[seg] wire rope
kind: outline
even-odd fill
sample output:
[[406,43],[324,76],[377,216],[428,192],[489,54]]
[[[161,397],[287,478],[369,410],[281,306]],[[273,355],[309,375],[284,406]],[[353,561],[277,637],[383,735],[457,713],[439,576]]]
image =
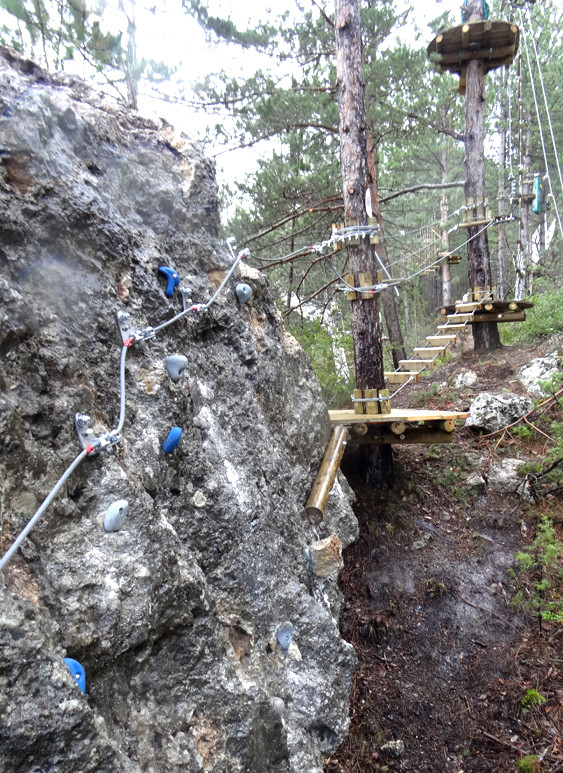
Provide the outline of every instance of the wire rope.
[[[528,35],[524,35],[524,40],[527,64],[528,68],[536,112],[540,134],[541,142],[546,168],[546,172],[550,190],[551,197],[553,198],[556,215],[562,236],[563,234],[563,227],[556,198],[554,194],[553,187],[549,170],[549,166],[540,110],[537,96],[537,92],[533,76],[527,39]],[[522,11],[519,9],[520,23],[522,28],[524,28],[524,21]]]
[[88,450],[83,450],[74,460],[59,479],[40,507],[19,535],[0,561],[0,571],[2,571],[8,562],[34,527],[53,500],[60,489],[68,479],[72,473],[80,464],[88,454]]

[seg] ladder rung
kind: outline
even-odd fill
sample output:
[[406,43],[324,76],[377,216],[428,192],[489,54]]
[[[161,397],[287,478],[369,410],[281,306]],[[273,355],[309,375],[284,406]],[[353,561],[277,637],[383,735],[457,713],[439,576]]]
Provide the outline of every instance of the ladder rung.
[[399,360],[399,367],[409,369],[419,368],[419,372],[432,364],[432,360],[411,359],[409,360]]
[[457,301],[455,304],[456,311],[461,312],[468,312],[473,311],[479,308],[483,304],[480,302],[461,302]]
[[456,322],[464,322],[468,321],[472,319],[473,315],[472,313],[467,313],[463,314],[452,314],[446,316],[447,320],[451,320],[455,323]]
[[432,360],[441,355],[445,352],[446,348],[442,346],[440,347],[415,347],[413,350],[414,354],[418,356],[421,359],[428,360]]
[[395,371],[393,372],[385,372],[384,374],[385,378],[388,383],[398,384],[402,384],[408,382],[411,378],[413,383],[419,383],[419,371]]
[[433,336],[427,336],[426,341],[431,345],[441,345],[445,347],[456,343],[456,335],[437,335]]
[[437,328],[439,330],[449,330],[447,331],[456,330],[461,330],[465,328],[466,324],[464,323],[462,324],[448,324],[438,325]]

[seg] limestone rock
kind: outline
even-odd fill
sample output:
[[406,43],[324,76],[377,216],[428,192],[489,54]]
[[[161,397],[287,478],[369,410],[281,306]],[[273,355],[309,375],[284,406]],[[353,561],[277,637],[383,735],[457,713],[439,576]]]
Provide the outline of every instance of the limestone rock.
[[525,482],[523,478],[519,476],[518,471],[519,467],[524,463],[524,460],[516,459],[505,459],[500,462],[492,465],[488,472],[487,481],[489,488],[499,493],[508,494],[518,494],[527,501],[530,501],[531,497]]
[[316,541],[309,546],[307,556],[311,566],[312,571],[320,578],[325,578],[341,569],[343,565],[342,552],[342,543],[338,536],[334,533],[325,539]]
[[390,741],[382,745],[380,751],[386,756],[393,759],[397,759],[401,758],[404,754],[405,749],[403,740],[398,739],[400,740]]
[[[241,265],[207,313],[190,315],[126,350],[123,442],[113,455],[88,457],[79,465],[0,577],[0,745],[4,770],[113,773],[146,771],[200,773],[321,773],[323,756],[343,740],[348,728],[348,698],[356,655],[337,630],[340,598],[335,575],[327,577],[321,594],[303,558],[306,546],[335,532],[346,545],[358,535],[343,479],[336,483],[321,528],[312,527],[302,511],[331,432],[327,412],[308,357],[286,334],[262,273]],[[97,435],[116,428],[119,420],[119,364],[123,345],[115,323],[118,310],[126,310],[136,330],[168,321],[183,309],[180,287],[191,286],[194,304],[208,301],[233,261],[219,237],[219,200],[213,164],[191,140],[106,102],[79,82],[52,79],[37,67],[0,48],[1,138],[0,189],[0,303],[5,312],[0,329],[0,462],[3,551],[13,541],[81,449],[74,428],[74,413],[88,413]],[[299,657],[272,649],[268,643],[285,619],[293,622]],[[115,500],[129,501],[128,515],[119,531],[105,532],[102,515]],[[179,352],[188,358],[189,365],[177,383],[166,376],[165,359]],[[86,696],[80,692],[62,658],[76,658],[86,670]],[[161,443],[172,425],[182,428],[182,441],[172,455],[163,453]],[[159,266],[172,266],[182,281],[168,298]],[[252,300],[240,306],[234,288],[242,279],[252,288]]]
[[466,419],[465,426],[478,429],[488,432],[493,432],[511,424],[532,409],[533,403],[529,398],[510,393],[495,395],[485,392],[478,395],[470,407],[470,416]]
[[454,388],[468,388],[473,386],[478,382],[478,377],[475,372],[470,370],[466,370],[458,374],[455,378],[453,382]]
[[556,351],[546,356],[538,358],[531,361],[520,370],[517,376],[518,380],[530,395],[535,398],[542,398],[547,396],[548,394],[539,382],[548,380],[550,377],[559,372],[559,357]]

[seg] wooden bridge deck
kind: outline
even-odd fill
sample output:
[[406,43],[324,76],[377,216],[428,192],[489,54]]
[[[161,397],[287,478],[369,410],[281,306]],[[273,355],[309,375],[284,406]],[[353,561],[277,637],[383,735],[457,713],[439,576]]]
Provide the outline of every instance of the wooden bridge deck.
[[456,421],[466,420],[470,413],[442,410],[425,410],[401,408],[392,408],[389,414],[359,414],[351,410],[337,410],[329,411],[330,420],[333,427],[344,425],[350,428],[350,442],[361,444],[430,444],[451,442]]

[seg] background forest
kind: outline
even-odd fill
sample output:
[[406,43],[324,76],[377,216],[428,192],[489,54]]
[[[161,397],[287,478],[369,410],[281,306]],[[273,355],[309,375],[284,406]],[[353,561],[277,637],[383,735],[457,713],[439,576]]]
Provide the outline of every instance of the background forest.
[[[238,24],[223,8],[201,0],[182,0],[175,13],[192,18],[203,28],[220,68],[189,89],[180,68],[158,51],[145,55],[138,45],[141,20],[174,11],[171,2],[150,8],[132,0],[108,3],[79,0],[1,0],[0,42],[36,59],[48,69],[87,72],[110,94],[136,108],[145,94],[185,106],[181,128],[205,144],[208,153],[219,158],[252,148],[251,171],[238,173],[223,183],[224,236],[234,236],[238,247],[250,247],[253,264],[267,273],[278,304],[289,328],[309,352],[331,408],[347,403],[354,380],[349,311],[341,277],[346,273],[346,250],[331,240],[333,225],[342,221],[334,51],[334,9],[331,3],[295,2],[280,12],[263,10],[263,19],[251,27]],[[458,93],[458,76],[439,73],[427,59],[426,46],[441,29],[461,23],[460,14],[441,13],[441,4],[427,4],[425,21],[398,0],[362,2],[364,74],[375,183],[371,192],[380,202],[389,274],[407,280],[386,292],[394,297],[407,351],[434,329],[439,308],[462,297],[468,288],[464,230],[457,227],[464,202],[464,97]],[[500,298],[532,298],[536,304],[526,326],[500,326],[505,343],[548,326],[550,332],[563,328],[560,251],[562,243],[560,204],[563,181],[557,150],[563,143],[563,97],[560,72],[563,59],[563,12],[555,0],[539,3],[496,1],[489,3],[491,17],[513,20],[521,28],[520,57],[513,66],[487,75],[487,139],[488,200],[493,217],[502,213],[513,218],[489,229],[494,280]],[[458,255],[460,262],[449,264],[444,254]],[[240,61],[245,62],[245,75],[238,74]],[[391,352],[386,350],[387,367],[392,367]]]

